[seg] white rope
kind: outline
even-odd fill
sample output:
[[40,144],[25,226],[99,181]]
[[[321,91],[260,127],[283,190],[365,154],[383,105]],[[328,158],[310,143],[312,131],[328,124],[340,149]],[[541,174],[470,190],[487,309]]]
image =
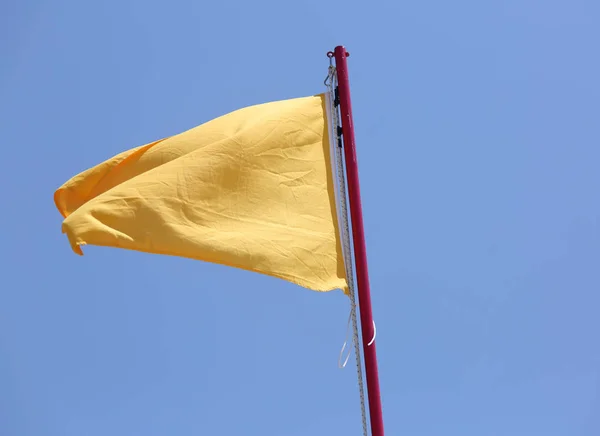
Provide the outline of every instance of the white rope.
[[[344,170],[342,151],[338,145],[340,139],[337,128],[339,125],[339,115],[334,103],[335,99],[335,93],[334,91],[337,86],[337,76],[335,67],[330,64],[328,80],[326,82],[329,90],[331,106],[331,120],[335,142],[334,146],[341,212],[341,225],[343,252],[345,260],[346,274],[350,296],[350,301],[351,307],[349,319],[349,324],[352,323],[353,337],[353,341],[356,359],[356,366],[359,389],[363,431],[363,436],[368,436],[368,432],[365,397],[364,380],[362,370],[361,356],[359,334],[357,316],[357,311],[354,278],[354,272],[352,260],[346,191],[346,182]],[[347,345],[349,330],[340,354],[338,364],[340,364],[343,353]],[[345,367],[350,355],[350,351],[344,362],[341,367]]]
[[338,361],[338,367],[342,369],[343,367],[344,369],[351,355],[351,348],[349,348],[348,353],[343,363],[341,363],[343,356],[344,351],[346,348],[348,344],[348,340],[350,335],[351,317],[351,313],[350,312],[348,319],[347,329],[346,334],[346,338],[342,347],[340,351],[340,353]]

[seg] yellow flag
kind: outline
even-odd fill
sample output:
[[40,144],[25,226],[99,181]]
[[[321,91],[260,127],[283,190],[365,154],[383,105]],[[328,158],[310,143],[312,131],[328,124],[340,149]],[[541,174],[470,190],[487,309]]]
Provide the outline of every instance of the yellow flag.
[[187,131],[122,153],[72,178],[55,192],[54,200],[64,219],[62,228],[75,252],[82,255],[81,245],[107,246],[158,254],[179,256],[241,268],[277,277],[316,291],[347,290],[344,262],[341,247],[332,170],[325,95],[286,100],[248,107],[228,114]]

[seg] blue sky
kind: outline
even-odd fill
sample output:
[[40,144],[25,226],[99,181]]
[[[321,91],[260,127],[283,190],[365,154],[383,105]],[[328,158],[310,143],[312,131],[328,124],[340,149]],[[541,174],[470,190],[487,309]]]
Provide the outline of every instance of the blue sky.
[[231,2],[108,0],[103,2],[10,0],[0,3],[0,132],[3,140],[0,179],[3,188],[0,305],[0,436],[313,435],[361,435],[358,395],[353,364],[338,370],[337,355],[344,340],[349,304],[340,291],[321,295],[276,279],[189,260],[87,246],[84,258],[74,255],[60,229],[61,219],[52,201],[53,191],[71,176],[119,152],[186,129],[245,105],[320,93],[327,66],[326,52],[339,43],[348,46],[349,59],[386,429],[388,435],[435,436],[597,436],[600,432],[600,351],[598,345],[600,292],[600,62],[598,56],[600,3],[590,0],[429,1]]

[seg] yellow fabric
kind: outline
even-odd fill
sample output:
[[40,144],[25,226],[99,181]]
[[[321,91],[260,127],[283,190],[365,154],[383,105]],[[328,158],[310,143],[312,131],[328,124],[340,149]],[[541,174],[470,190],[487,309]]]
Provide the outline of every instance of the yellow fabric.
[[324,94],[263,104],[242,109],[213,120],[180,134],[124,152],[72,178],[55,192],[54,201],[65,219],[62,227],[76,253],[83,254],[80,247],[86,244],[115,247],[159,254],[181,256],[249,270],[281,278],[316,291],[342,289],[347,293],[345,271],[339,235]]

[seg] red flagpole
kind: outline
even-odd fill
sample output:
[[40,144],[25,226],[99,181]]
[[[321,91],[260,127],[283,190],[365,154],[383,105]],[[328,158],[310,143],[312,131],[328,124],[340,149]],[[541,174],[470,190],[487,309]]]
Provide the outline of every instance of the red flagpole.
[[348,186],[348,191],[355,259],[361,326],[370,419],[372,436],[384,436],[383,420],[375,343],[373,339],[375,334],[375,328],[373,320],[364,231],[356,150],[354,128],[352,114],[347,58],[349,54],[343,46],[337,46],[334,51],[338,82],[342,130]]

